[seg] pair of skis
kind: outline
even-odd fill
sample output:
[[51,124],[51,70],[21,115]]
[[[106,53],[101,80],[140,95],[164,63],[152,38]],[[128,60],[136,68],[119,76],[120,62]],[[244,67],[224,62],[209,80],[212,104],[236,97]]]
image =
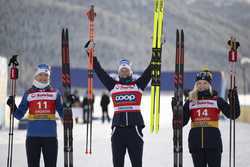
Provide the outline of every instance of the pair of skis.
[[151,75],[152,79],[151,86],[151,97],[150,118],[150,132],[153,133],[153,132],[158,133],[159,129],[160,113],[160,84],[161,64],[161,58],[163,39],[163,32],[164,12],[164,5],[165,7],[164,1],[166,0],[154,0],[154,29],[153,33],[152,52],[152,59],[151,63],[152,69]]
[[16,81],[18,78],[18,69],[17,67],[19,64],[17,60],[17,56],[19,55],[13,55],[9,62],[8,66],[11,66],[10,71],[10,77],[9,75],[11,82],[11,96],[13,97],[13,101],[14,101],[11,107],[10,108],[10,114],[9,131],[8,149],[7,166],[8,167],[12,167],[12,163],[13,147],[13,142],[14,120],[14,116],[13,114],[15,109],[15,105],[16,87]]
[[[235,97],[236,96],[231,93],[229,97],[230,105],[230,117],[231,115],[230,124],[230,132],[229,141],[229,167],[233,166],[234,167],[235,167],[235,118],[235,101],[236,101]],[[238,54],[237,50],[240,45],[238,41],[233,37],[231,37],[231,38],[228,42],[230,49],[228,53],[228,59],[230,66],[230,89],[232,90],[236,88],[236,78],[235,80],[236,72],[236,63],[238,58]]]
[[174,97],[176,101],[176,103],[173,107],[173,133],[174,153],[174,167],[182,167],[183,165],[183,149],[182,138],[183,114],[183,91],[184,71],[184,31],[179,32],[177,29],[176,34],[176,61],[175,65],[174,86]]
[[71,91],[71,87],[70,68],[69,47],[69,39],[68,30],[67,28],[62,30],[62,75],[63,95],[63,108],[64,116],[63,120],[64,130],[64,167],[73,167],[73,131],[72,133],[73,127],[72,111],[71,106],[72,102]]
[[[63,101],[64,123],[64,161],[65,167],[73,167],[73,132],[72,134],[73,126],[72,111],[71,106],[72,102],[71,89],[70,68],[69,49],[69,44],[68,29],[63,29],[62,32],[62,72],[63,94]],[[87,115],[87,124],[86,145],[86,149],[85,154],[91,154],[92,150],[92,122],[93,100],[93,64],[94,48],[93,43],[94,45],[94,19],[95,17],[94,6],[91,6],[91,9],[87,13],[89,20],[89,42],[84,47],[87,48],[88,60],[88,99],[89,109]]]
[[91,154],[92,152],[92,123],[93,105],[93,66],[94,48],[94,20],[96,16],[96,14],[94,10],[94,6],[92,4],[90,8],[90,9],[86,14],[88,18],[88,27],[89,41],[86,43],[85,48],[87,52],[87,56],[88,60],[87,59],[88,77],[88,86],[87,90],[88,104],[87,121],[86,130],[86,147],[85,154]]

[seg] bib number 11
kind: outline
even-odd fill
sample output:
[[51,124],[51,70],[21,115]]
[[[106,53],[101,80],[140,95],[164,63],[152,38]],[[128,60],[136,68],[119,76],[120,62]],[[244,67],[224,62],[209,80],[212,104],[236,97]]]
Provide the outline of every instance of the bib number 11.
[[40,101],[38,102],[37,102],[39,110],[40,109],[47,109],[48,105],[47,106],[47,101]]

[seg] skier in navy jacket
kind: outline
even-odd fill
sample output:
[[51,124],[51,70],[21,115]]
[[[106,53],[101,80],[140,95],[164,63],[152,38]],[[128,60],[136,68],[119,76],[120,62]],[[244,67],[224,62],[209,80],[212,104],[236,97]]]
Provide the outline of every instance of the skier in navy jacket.
[[[17,108],[16,103],[15,105],[14,114],[15,118],[19,120],[23,118],[28,109],[27,119],[28,119],[27,129],[26,146],[26,150],[28,165],[28,167],[40,167],[40,159],[41,151],[43,154],[45,167],[56,167],[58,147],[57,138],[56,119],[55,115],[57,111],[62,120],[63,116],[63,110],[61,98],[59,91],[50,86],[50,69],[48,65],[44,64],[37,65],[37,70],[34,76],[33,84],[31,88],[26,91],[23,96],[20,104]],[[14,101],[11,95],[6,103],[11,107]]]
[[[220,132],[219,127],[219,119],[221,111],[227,118],[234,119],[238,118],[240,114],[240,107],[238,98],[237,89],[229,90],[229,93],[233,95],[235,100],[235,118],[230,112],[230,106],[225,100],[220,97],[218,97],[216,91],[213,90],[211,85],[212,79],[212,74],[209,70],[205,70],[198,73],[196,77],[195,84],[193,90],[189,94],[188,100],[185,103],[183,109],[183,126],[187,125],[187,124],[191,118],[191,129],[189,133],[188,141],[189,145],[189,150],[192,156],[194,167],[206,167],[208,164],[208,167],[221,167],[222,141]],[[172,102],[172,106],[176,105],[176,99],[173,98]],[[232,103],[231,101],[228,102]]]
[[112,125],[112,135],[111,139],[112,145],[113,163],[114,167],[123,167],[126,150],[127,150],[131,161],[132,167],[142,167],[143,143],[143,137],[142,130],[145,125],[141,113],[140,106],[142,95],[142,91],[144,90],[151,79],[151,65],[149,65],[141,76],[141,77],[136,80],[132,80],[132,70],[129,61],[124,59],[120,61],[120,65],[118,70],[119,82],[110,77],[103,69],[98,61],[96,57],[94,57],[94,69],[99,78],[107,89],[111,92],[111,95],[114,107],[114,113]]

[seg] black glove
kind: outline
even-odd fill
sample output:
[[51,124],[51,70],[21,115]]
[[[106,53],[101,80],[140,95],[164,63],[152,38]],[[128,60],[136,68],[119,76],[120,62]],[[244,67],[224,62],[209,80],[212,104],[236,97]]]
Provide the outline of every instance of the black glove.
[[237,87],[236,87],[232,89],[229,89],[228,91],[228,95],[229,103],[231,103],[234,98],[235,100],[238,96]]
[[[8,101],[7,99],[7,104],[11,109],[11,111],[15,111],[17,108],[16,104],[15,103],[14,97],[13,96],[9,96]],[[14,106],[14,109],[11,108]]]
[[75,103],[77,99],[77,96],[73,94],[71,94],[70,99],[71,103]]
[[71,94],[67,96],[67,101],[66,106],[70,107],[71,105],[72,107],[73,102],[74,104],[76,100],[76,96],[72,94]]
[[172,111],[174,111],[174,107],[176,107],[177,103],[177,99],[174,97],[172,97],[171,105],[172,107]]

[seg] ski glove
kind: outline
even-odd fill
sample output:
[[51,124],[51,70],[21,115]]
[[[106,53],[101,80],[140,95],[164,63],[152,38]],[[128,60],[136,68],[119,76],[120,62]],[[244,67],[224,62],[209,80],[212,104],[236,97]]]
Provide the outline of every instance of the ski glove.
[[232,104],[233,100],[234,99],[238,98],[237,87],[236,87],[232,89],[229,89],[228,94],[229,103]]
[[172,111],[174,111],[174,107],[176,107],[177,103],[177,99],[174,97],[172,97],[171,105],[172,107]]
[[[8,100],[7,101],[7,105],[10,107],[11,111],[16,111],[17,107],[15,103],[14,97],[13,96],[9,96]],[[14,109],[11,108],[14,106]]]
[[67,103],[65,103],[67,107],[71,107],[73,103],[74,104],[76,101],[77,97],[75,95],[71,94],[67,96]]

